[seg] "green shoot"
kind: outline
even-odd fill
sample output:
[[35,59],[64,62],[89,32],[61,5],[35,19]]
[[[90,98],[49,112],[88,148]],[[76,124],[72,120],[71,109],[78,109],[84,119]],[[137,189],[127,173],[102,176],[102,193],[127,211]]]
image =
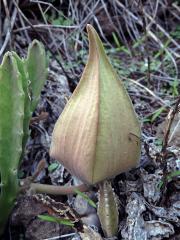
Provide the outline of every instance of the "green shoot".
[[89,204],[90,205],[95,208],[96,208],[96,205],[94,201],[89,198],[86,194],[82,192],[77,189],[75,189],[74,192],[82,197],[83,197],[83,199],[87,201]]
[[64,219],[48,215],[38,215],[38,218],[41,220],[49,222],[52,222],[65,225],[68,226],[74,227],[74,223],[67,219]]
[[161,107],[155,111],[152,116],[151,121],[152,122],[154,122],[160,115],[165,109],[165,107]]
[[[178,171],[174,171],[167,175],[166,178],[168,182],[172,181],[173,178],[179,176],[180,176],[180,170],[176,170]],[[160,181],[157,188],[160,189],[161,189],[164,183],[163,181]]]
[[55,171],[58,167],[60,165],[57,163],[53,163],[48,166],[48,171],[51,172]]
[[114,41],[117,47],[117,49],[120,49],[121,47],[121,45],[118,38],[115,33],[114,31],[112,34],[112,36]]

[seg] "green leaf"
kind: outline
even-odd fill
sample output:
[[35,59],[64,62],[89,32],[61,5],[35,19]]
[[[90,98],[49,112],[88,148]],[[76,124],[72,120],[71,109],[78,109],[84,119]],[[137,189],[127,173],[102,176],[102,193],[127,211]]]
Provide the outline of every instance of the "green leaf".
[[161,139],[156,139],[155,141],[155,145],[158,146],[162,146],[163,142],[163,140]]
[[168,180],[172,180],[173,177],[180,176],[180,170],[176,170],[178,171],[174,171],[170,173],[167,177]]
[[115,43],[118,49],[122,48],[121,47],[121,45],[118,38],[115,33],[116,32],[112,32],[112,36]]
[[159,191],[162,187],[164,183],[162,182],[164,181],[160,181],[157,187],[157,188]]
[[94,201],[89,198],[86,194],[82,192],[77,189],[76,189],[73,191],[79,195],[85,199],[83,200],[86,200],[89,204],[90,205],[95,208],[96,208],[96,205]]
[[172,90],[173,97],[174,96],[178,96],[179,94],[178,88],[179,86],[179,81],[176,77],[172,83],[171,85],[170,83]]
[[74,223],[67,219],[63,219],[56,217],[48,215],[38,215],[38,218],[44,221],[50,222],[54,222],[60,224],[61,224],[73,227],[74,225]]
[[159,117],[162,112],[167,108],[164,107],[162,107],[160,108],[154,112],[152,116],[151,121],[152,122],[158,117]]
[[[174,171],[167,175],[166,178],[168,181],[171,181],[173,177],[175,177],[180,176],[180,170],[176,170],[178,171]],[[163,181],[160,181],[157,187],[158,189],[162,189],[161,188],[163,185],[164,184]]]
[[51,172],[55,171],[58,167],[60,165],[57,163],[53,163],[48,166],[48,171]]

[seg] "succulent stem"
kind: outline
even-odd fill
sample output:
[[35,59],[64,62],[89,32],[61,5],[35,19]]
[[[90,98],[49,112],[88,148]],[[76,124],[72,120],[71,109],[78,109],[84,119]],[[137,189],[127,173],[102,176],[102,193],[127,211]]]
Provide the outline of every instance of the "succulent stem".
[[21,75],[18,69],[16,62],[11,53],[8,52],[4,57],[2,63],[0,67],[0,128],[0,178],[1,182],[0,195],[0,234],[2,233],[10,212],[12,210],[13,202],[16,196],[18,188],[18,181],[17,177],[19,160],[21,155],[22,148],[23,130],[24,108],[24,94],[21,83],[22,79]]
[[14,52],[10,52],[6,53],[0,66],[0,235],[3,233],[8,217],[13,207],[13,203],[18,193],[19,188],[18,179],[18,170],[20,162],[23,157],[23,154],[27,139],[29,135],[29,124],[32,113],[35,110],[46,75],[46,64],[45,51],[43,47],[36,39],[29,48],[27,60],[22,59]]

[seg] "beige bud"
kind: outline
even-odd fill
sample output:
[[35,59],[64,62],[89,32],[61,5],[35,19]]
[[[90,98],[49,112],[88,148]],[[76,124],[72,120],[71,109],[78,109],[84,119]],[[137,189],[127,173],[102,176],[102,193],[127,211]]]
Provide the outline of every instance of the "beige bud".
[[140,155],[140,126],[128,94],[109,61],[107,57],[100,39],[94,28],[89,24],[87,28],[89,40],[89,58],[79,83],[62,113],[56,123],[53,133],[50,155],[61,162],[71,173],[86,183],[93,184],[115,176],[120,173],[128,170],[136,166]]

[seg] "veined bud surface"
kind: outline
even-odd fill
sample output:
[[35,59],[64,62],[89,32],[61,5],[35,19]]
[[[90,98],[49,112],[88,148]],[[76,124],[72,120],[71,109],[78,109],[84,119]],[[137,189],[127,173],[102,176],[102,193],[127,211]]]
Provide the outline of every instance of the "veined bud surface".
[[87,27],[89,42],[89,58],[79,83],[62,113],[57,121],[53,132],[50,155],[61,162],[71,173],[86,183],[93,184],[115,176],[120,173],[128,170],[136,166],[139,159],[140,151],[140,125],[127,92],[110,63],[107,57],[100,39],[94,28],[90,24]]

